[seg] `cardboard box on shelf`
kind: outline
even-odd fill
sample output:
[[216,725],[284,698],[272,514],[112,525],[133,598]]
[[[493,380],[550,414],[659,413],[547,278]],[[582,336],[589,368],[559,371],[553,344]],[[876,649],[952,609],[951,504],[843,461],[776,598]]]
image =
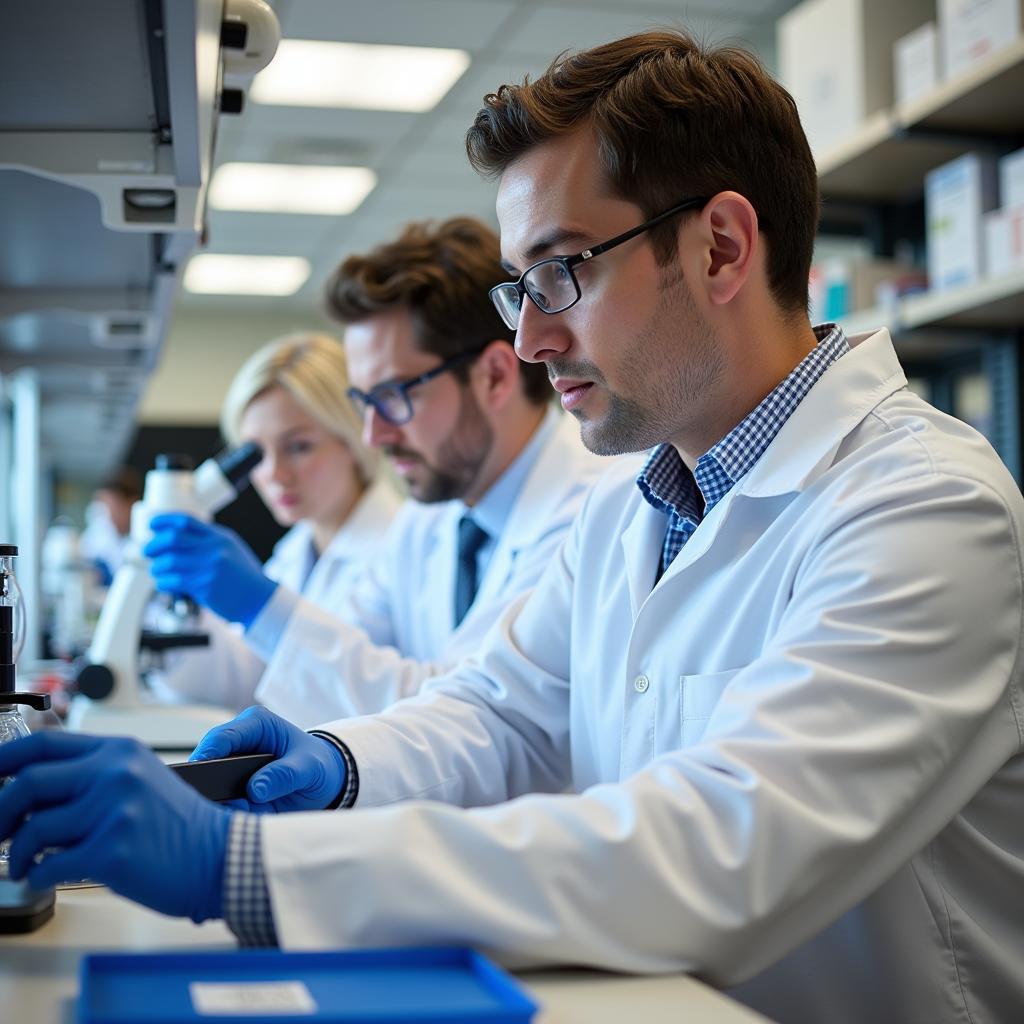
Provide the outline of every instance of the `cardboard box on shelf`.
[[1000,159],[999,164],[999,197],[1001,206],[1005,208],[1024,205],[1024,149],[1020,149]]
[[938,27],[935,21],[929,21],[894,43],[895,100],[897,104],[905,104],[920,98],[935,89],[941,78],[939,62]]
[[896,40],[935,17],[934,0],[805,0],[780,18],[777,24],[777,37],[780,79],[797,103],[805,131],[816,156],[855,133],[869,116],[894,104],[892,47]]
[[982,216],[998,206],[997,165],[994,158],[976,153],[970,153],[928,172],[925,179],[926,246],[929,287],[933,290],[942,290],[975,281],[984,276],[984,242]]
[[1024,205],[1018,205],[991,212],[985,215],[984,220],[986,274],[991,277],[997,277],[1018,269],[1024,269]]
[[811,317],[813,322],[835,321],[854,313],[878,307],[884,309],[894,305],[898,297],[925,288],[924,274],[912,265],[892,260],[856,260],[828,259],[812,266],[810,279]]
[[938,18],[941,41],[942,64],[946,78],[952,78],[987,58],[1000,49],[1009,45],[1020,35],[1024,11],[1024,0],[938,0]]

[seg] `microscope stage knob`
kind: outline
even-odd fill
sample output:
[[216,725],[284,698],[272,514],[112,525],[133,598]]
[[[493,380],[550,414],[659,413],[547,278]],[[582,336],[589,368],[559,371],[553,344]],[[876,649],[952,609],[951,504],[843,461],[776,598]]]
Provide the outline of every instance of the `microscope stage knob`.
[[77,681],[79,692],[93,700],[103,700],[111,694],[114,688],[114,676],[110,669],[102,664],[88,664],[78,674]]

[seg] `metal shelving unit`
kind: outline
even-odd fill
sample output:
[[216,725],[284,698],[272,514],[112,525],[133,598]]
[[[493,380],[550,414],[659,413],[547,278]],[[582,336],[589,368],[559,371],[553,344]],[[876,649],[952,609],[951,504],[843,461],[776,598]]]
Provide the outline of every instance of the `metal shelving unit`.
[[40,447],[43,466],[64,478],[97,479],[117,464],[131,438],[137,401],[158,357],[181,265],[199,241],[203,228],[205,193],[210,174],[220,79],[220,29],[223,0],[36,0],[7,12],[0,40],[0,376],[8,379],[29,367],[40,391]]
[[51,519],[52,484],[58,480],[96,482],[119,464],[134,432],[135,409],[160,352],[180,269],[202,236],[221,83],[221,0],[37,0],[5,7],[0,35],[0,457],[9,486],[0,500],[2,539],[15,541],[21,549],[19,571],[28,615],[25,660],[37,655],[39,548],[42,526]]
[[920,184],[926,172],[973,149],[1002,144],[1004,148],[1024,143],[1024,37],[957,77],[939,85],[932,93],[917,100],[871,116],[855,135],[821,154],[817,161],[822,192],[828,199],[871,200],[899,200],[920,192]]
[[[823,199],[823,221],[844,230],[862,230],[877,243],[892,241],[885,221],[902,220],[904,230],[919,215],[925,173],[971,150],[1004,153],[1024,145],[1024,37],[1019,39],[917,101],[874,114],[856,134],[818,157],[819,181]],[[1024,329],[1024,268],[999,277],[985,279],[953,289],[909,295],[888,308],[858,311],[843,319],[843,325],[850,334],[888,325],[902,358],[912,372],[935,377],[937,404],[952,404],[954,373],[961,371],[983,374],[991,390],[990,439],[1017,479],[1021,480],[1021,390],[1019,345]]]

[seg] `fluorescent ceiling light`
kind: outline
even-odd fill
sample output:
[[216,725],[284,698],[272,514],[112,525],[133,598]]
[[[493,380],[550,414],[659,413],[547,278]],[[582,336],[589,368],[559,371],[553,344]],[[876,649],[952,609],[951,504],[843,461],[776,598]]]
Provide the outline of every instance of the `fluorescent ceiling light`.
[[376,175],[369,168],[246,163],[227,163],[216,169],[210,186],[209,201],[214,208],[229,210],[343,215],[353,212],[376,185]]
[[311,269],[309,261],[301,257],[199,254],[190,260],[184,275],[184,287],[193,293],[281,296],[293,294],[300,289],[309,276]]
[[413,112],[424,112],[432,109],[470,65],[470,55],[464,50],[406,46],[358,44],[301,40],[283,40],[270,65],[256,76],[249,91],[250,98],[256,103],[295,106],[318,106]]

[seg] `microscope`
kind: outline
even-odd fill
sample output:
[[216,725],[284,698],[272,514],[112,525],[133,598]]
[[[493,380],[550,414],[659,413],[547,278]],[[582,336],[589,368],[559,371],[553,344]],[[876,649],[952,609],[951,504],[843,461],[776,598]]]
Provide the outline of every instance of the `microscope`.
[[155,468],[146,474],[143,497],[132,509],[130,552],[116,572],[99,617],[84,667],[77,673],[78,694],[73,700],[67,717],[67,728],[100,734],[133,736],[159,752],[191,750],[209,729],[233,717],[234,712],[209,706],[146,703],[138,664],[141,650],[160,651],[175,647],[201,646],[209,642],[205,633],[148,633],[143,630],[144,613],[154,591],[148,560],[140,554],[151,534],[149,523],[154,515],[179,511],[207,521],[246,488],[251,470],[262,460],[262,450],[252,442],[208,459],[193,471],[187,456],[158,455]]
[[[24,636],[24,608],[13,569],[13,558],[19,553],[16,546],[3,543],[0,547],[0,744],[29,735],[29,730],[19,710],[19,705],[30,706],[39,711],[49,710],[51,696],[41,693],[17,692],[16,687],[16,662]],[[9,841],[0,842],[0,933],[21,933],[35,930],[54,914],[55,889],[35,890],[24,881],[14,881],[8,877]],[[0,786],[8,780],[0,778]]]

